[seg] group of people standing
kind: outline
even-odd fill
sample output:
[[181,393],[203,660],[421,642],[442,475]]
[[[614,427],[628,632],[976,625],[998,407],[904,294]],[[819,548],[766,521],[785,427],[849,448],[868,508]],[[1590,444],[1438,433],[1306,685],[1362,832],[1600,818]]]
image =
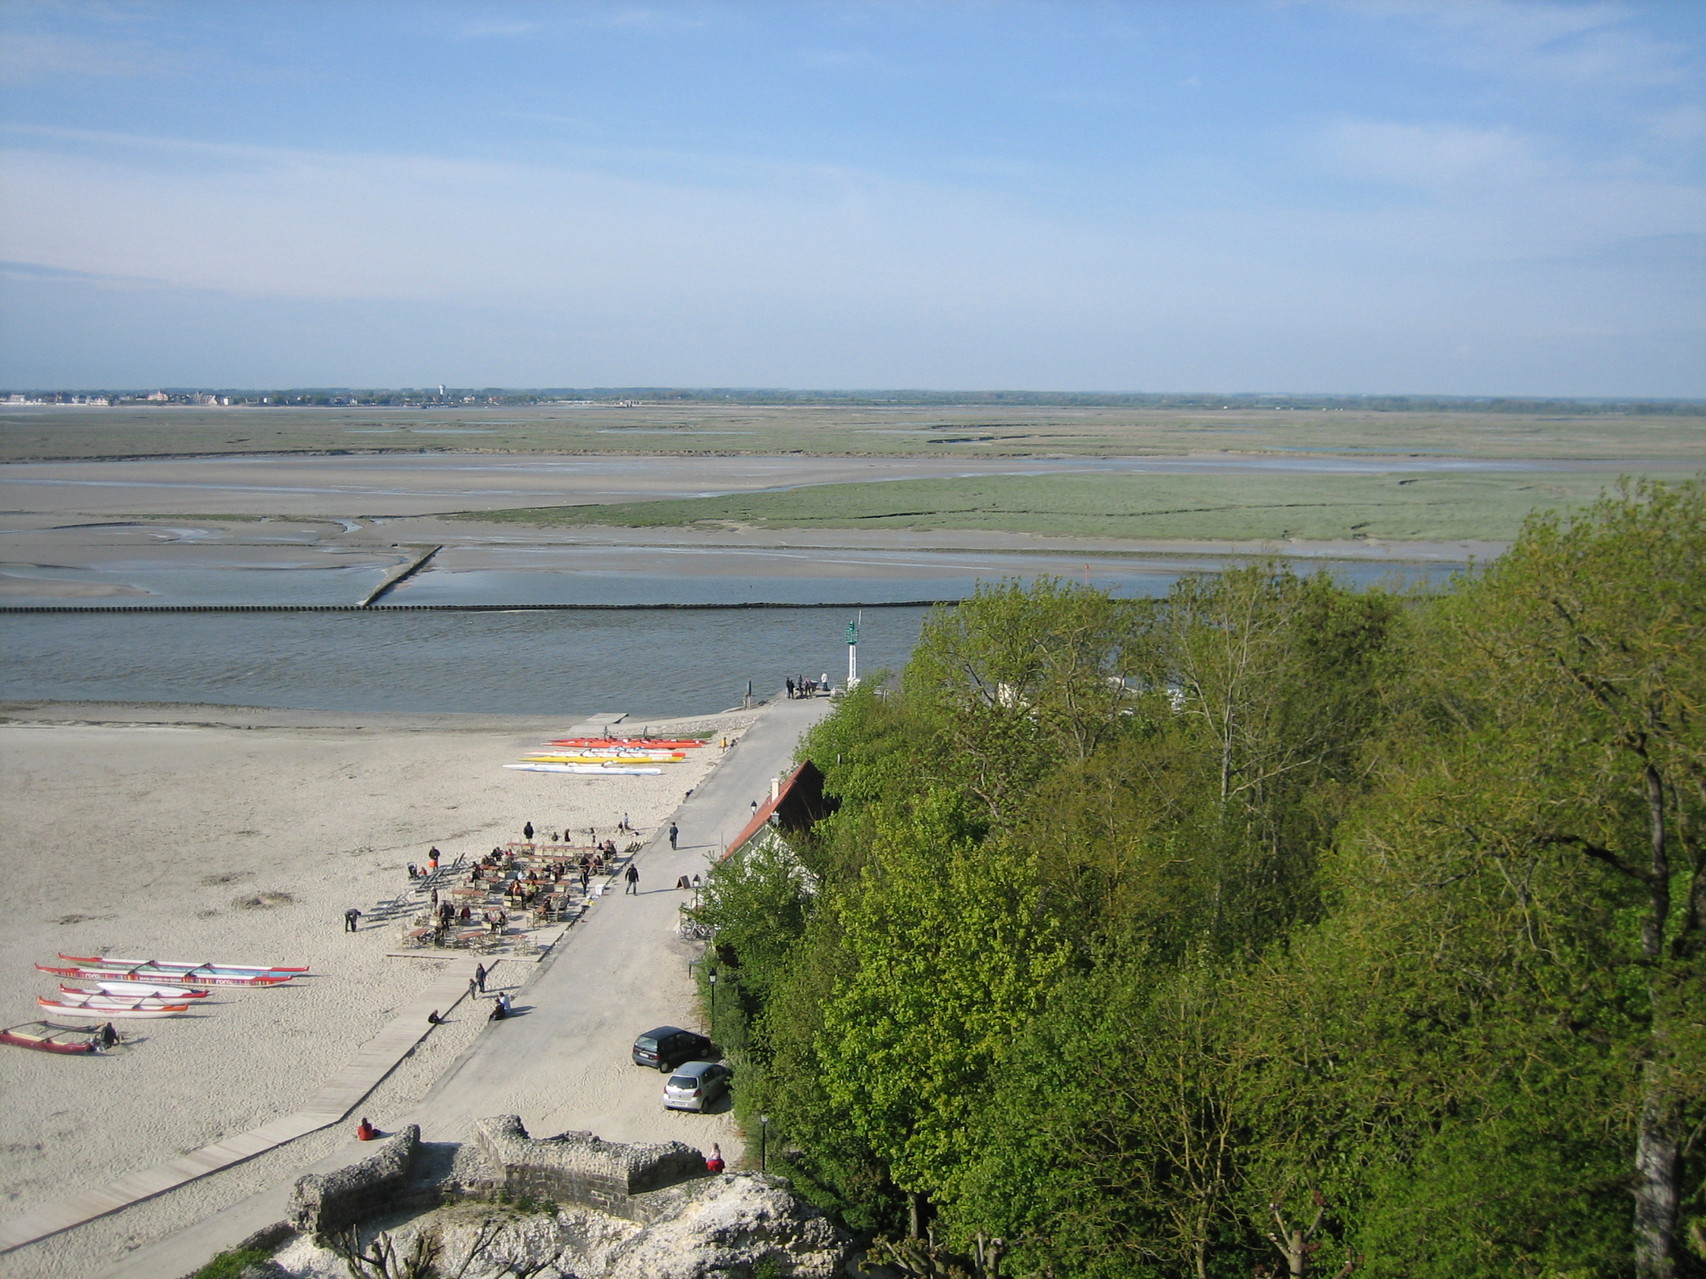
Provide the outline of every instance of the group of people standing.
[[821,690],[827,691],[830,687],[828,675],[826,671],[816,680],[803,676],[785,680],[788,699],[808,698],[816,695]]

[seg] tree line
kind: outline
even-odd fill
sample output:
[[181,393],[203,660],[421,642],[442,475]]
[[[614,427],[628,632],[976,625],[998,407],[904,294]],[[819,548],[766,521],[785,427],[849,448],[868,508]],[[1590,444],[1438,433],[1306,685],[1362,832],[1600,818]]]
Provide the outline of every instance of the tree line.
[[1533,517],[1509,553],[1438,595],[1356,591],[1273,564],[1181,580],[1164,600],[1122,600],[1059,580],[985,586],[970,602],[934,613],[899,680],[862,685],[802,743],[840,807],[791,848],[774,842],[743,852],[712,874],[701,915],[716,931],[726,1026],[736,1020],[743,1121],[765,1114],[772,1166],[857,1231],[919,1237],[939,1268],[1020,1276],[1637,1276],[1647,1279],[1706,1274],[1706,734],[1706,485],[1631,485],[1579,513]]

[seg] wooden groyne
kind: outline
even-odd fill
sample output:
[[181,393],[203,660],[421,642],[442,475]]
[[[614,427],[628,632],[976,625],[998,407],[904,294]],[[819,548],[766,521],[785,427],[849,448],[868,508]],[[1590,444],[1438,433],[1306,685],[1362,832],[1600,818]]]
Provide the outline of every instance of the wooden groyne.
[[393,588],[419,571],[442,549],[442,545],[434,545],[411,562],[403,566],[389,576],[359,602],[358,607],[366,609],[373,606],[375,602]]

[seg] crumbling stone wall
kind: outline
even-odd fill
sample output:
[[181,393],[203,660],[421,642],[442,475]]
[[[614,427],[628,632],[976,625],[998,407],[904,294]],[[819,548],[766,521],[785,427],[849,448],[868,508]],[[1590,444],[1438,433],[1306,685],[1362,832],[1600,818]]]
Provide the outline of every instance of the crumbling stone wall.
[[518,1116],[510,1115],[480,1120],[476,1127],[476,1141],[503,1191],[510,1195],[589,1207],[635,1221],[648,1221],[652,1214],[633,1197],[707,1175],[702,1153],[684,1143],[634,1144],[607,1142],[588,1132],[571,1132],[547,1139],[531,1139]]
[[300,1232],[318,1234],[332,1232],[391,1210],[407,1188],[414,1157],[419,1144],[419,1126],[412,1125],[380,1141],[368,1156],[344,1168],[326,1174],[308,1174],[298,1179],[293,1192],[290,1213],[291,1221]]

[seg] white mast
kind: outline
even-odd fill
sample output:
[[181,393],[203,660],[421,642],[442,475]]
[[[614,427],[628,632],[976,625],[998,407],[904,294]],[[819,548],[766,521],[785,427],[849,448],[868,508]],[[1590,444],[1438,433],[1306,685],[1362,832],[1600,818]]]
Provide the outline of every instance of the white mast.
[[853,621],[848,624],[847,641],[849,649],[847,689],[851,691],[859,685],[857,650],[862,611],[860,610]]

